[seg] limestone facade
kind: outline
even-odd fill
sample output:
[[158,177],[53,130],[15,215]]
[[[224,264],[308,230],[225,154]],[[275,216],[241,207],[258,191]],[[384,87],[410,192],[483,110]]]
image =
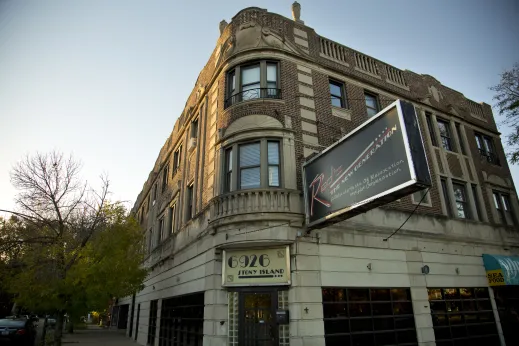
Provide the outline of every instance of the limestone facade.
[[[280,287],[278,305],[289,311],[289,322],[275,330],[276,345],[326,345],[323,309],[323,287],[410,288],[417,345],[436,345],[427,288],[489,287],[481,254],[517,255],[519,243],[517,228],[518,200],[490,105],[473,102],[430,76],[399,69],[321,36],[299,19],[295,21],[259,8],[246,8],[235,15],[229,23],[220,22],[221,35],[169,137],[160,151],[155,164],[132,209],[147,237],[147,256],[144,265],[151,270],[143,290],[132,297],[120,298],[119,305],[130,304],[127,332],[141,344],[161,345],[167,334],[161,321],[164,300],[194,293],[204,293],[202,325],[201,337],[205,346],[238,345],[239,307],[232,306],[242,290],[222,286],[222,253],[231,249],[258,249],[289,245],[290,251],[290,285]],[[329,227],[306,233],[301,168],[306,158],[321,151],[368,119],[367,96],[373,97],[379,110],[399,98],[413,103],[417,111],[433,183],[428,196],[397,234],[388,240],[383,240],[401,225],[418,203],[418,196],[412,195]],[[246,171],[239,163],[244,145],[257,143],[257,170]],[[457,217],[456,194],[462,185],[468,218]],[[342,87],[341,104],[330,102],[330,80]],[[507,214],[495,206],[494,193],[505,195],[509,202]],[[500,339],[505,343],[494,301],[493,307]],[[478,137],[492,142],[493,148],[478,147]],[[195,336],[181,344],[195,345]],[[431,270],[426,275],[421,272],[425,265]],[[442,132],[444,124],[448,129],[448,137]],[[150,325],[150,314],[158,317]],[[270,149],[277,150],[272,158]]]

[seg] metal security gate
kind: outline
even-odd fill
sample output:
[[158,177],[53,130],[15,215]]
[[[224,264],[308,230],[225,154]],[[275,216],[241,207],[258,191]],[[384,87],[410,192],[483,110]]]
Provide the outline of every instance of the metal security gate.
[[278,339],[279,329],[275,319],[276,310],[278,305],[278,294],[277,290],[269,290],[271,291],[247,292],[240,292],[240,301],[239,332],[240,346],[277,346],[279,343]]

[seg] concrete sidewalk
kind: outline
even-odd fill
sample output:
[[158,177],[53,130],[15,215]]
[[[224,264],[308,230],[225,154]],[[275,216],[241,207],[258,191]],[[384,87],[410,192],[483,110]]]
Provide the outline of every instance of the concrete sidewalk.
[[125,330],[109,329],[103,329],[98,327],[96,328],[89,328],[85,330],[80,330],[76,331],[72,334],[63,334],[63,344],[75,344],[73,346],[136,346],[137,344],[133,339],[126,337]]

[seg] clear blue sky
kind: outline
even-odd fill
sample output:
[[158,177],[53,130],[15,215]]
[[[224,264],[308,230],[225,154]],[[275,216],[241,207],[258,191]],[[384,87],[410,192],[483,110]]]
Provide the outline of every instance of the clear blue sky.
[[[26,154],[55,149],[73,154],[83,162],[83,175],[92,184],[98,183],[98,176],[105,171],[112,180],[113,198],[134,201],[155,161],[158,153],[182,110],[199,73],[213,50],[219,34],[218,25],[223,18],[229,21],[239,10],[254,5],[290,18],[292,1],[182,1],[76,0],[30,1],[0,0],[0,208],[12,208],[15,192],[10,183],[9,172],[13,164]],[[317,1],[301,0],[301,18],[319,34],[401,68],[432,75],[445,85],[460,91],[474,101],[492,104],[492,92],[487,88],[499,82],[499,74],[519,60],[519,1],[455,0],[417,1],[407,0]],[[519,182],[519,166],[513,168],[514,181]]]

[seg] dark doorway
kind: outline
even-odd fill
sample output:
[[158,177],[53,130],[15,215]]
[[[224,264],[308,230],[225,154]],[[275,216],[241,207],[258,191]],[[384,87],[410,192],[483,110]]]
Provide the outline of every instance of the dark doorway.
[[133,339],[137,340],[139,328],[139,324],[140,310],[140,304],[138,304],[137,313],[136,323],[135,330],[135,338]]
[[279,329],[275,319],[278,302],[278,291],[270,289],[266,290],[244,291],[240,292],[239,309],[239,345],[248,346],[274,346],[279,344],[278,339]]
[[125,329],[127,328],[128,316],[129,308],[129,304],[124,304],[126,305],[121,305],[119,308],[118,316],[117,327],[119,329]]

